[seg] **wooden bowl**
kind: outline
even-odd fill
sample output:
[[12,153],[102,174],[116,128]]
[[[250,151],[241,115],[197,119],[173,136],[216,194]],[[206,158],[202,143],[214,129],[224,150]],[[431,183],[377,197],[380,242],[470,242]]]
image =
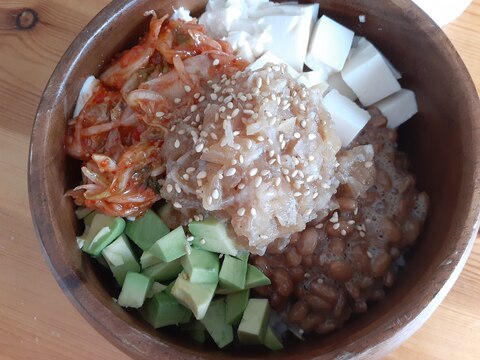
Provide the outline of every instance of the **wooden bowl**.
[[[77,227],[73,202],[63,194],[79,180],[78,163],[67,159],[63,144],[66,123],[72,113],[77,95],[84,80],[90,74],[99,74],[103,66],[115,54],[133,43],[146,28],[147,20],[141,14],[152,8],[164,13],[181,4],[199,14],[206,1],[129,0],[113,2],[91,21],[75,40],[60,61],[45,90],[38,109],[31,139],[29,170],[29,190],[31,209],[37,234],[53,273],[63,290],[84,317],[104,336],[135,359],[248,358],[309,359],[321,356],[325,358],[377,358],[391,351],[420,327],[444,298],[458,276],[470,252],[478,227],[479,206],[480,152],[478,141],[480,134],[476,121],[480,118],[479,100],[471,79],[458,54],[441,30],[414,4],[405,0],[377,1],[369,0],[320,0],[321,11],[368,38],[379,47],[403,74],[402,85],[416,92],[420,113],[400,130],[401,146],[409,153],[420,188],[426,190],[431,199],[431,209],[422,234],[407,256],[407,264],[383,301],[371,304],[368,312],[351,320],[340,330],[326,336],[313,336],[305,342],[290,341],[282,352],[274,353],[260,350],[220,351],[213,347],[196,345],[180,334],[154,330],[132,313],[123,310],[112,301],[111,279],[77,248],[75,238]],[[366,23],[360,23],[357,17],[366,14]]]

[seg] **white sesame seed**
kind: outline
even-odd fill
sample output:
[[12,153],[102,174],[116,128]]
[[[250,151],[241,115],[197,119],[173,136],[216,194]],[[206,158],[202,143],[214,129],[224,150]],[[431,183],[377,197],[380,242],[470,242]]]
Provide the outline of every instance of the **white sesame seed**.
[[255,208],[251,208],[250,210],[250,214],[253,216],[254,216],[258,213],[257,212]]
[[282,168],[282,174],[287,175],[289,174],[289,169],[285,168]]
[[324,225],[323,223],[320,223],[314,226],[316,227],[314,228],[321,229],[325,226]]
[[290,184],[291,180],[290,176],[286,175],[285,177],[288,183],[289,182]]
[[173,186],[171,184],[167,184],[166,188],[168,193],[171,193],[173,190]]
[[[240,133],[241,132],[237,130],[233,132],[233,136],[238,136]],[[237,108],[236,110],[238,110]]]
[[281,182],[281,178],[280,177],[276,177],[278,178],[275,178],[274,183],[275,186],[279,186]]
[[221,113],[225,112],[226,108],[225,106],[221,106],[219,109],[220,114]]
[[257,140],[260,142],[264,141],[264,137],[260,135],[260,136],[257,137]]
[[234,175],[236,173],[236,169],[234,168],[230,168],[225,172],[225,176],[229,177]]
[[254,184],[257,189],[261,184],[263,180],[262,177],[258,176],[255,179],[255,180]]
[[215,188],[212,193],[212,198],[216,200],[220,197],[220,193],[219,193],[218,189]]
[[305,128],[306,126],[306,120],[302,120],[300,124],[302,128]]
[[291,176],[294,177],[296,177],[298,174],[299,170],[297,169],[296,169],[292,172]]
[[173,207],[180,209],[178,208],[182,208],[182,205],[178,202],[174,202],[173,206],[175,206]]
[[196,93],[193,95],[194,99],[198,99],[199,98],[201,94],[197,92],[198,93]]
[[[199,102],[203,102],[205,100],[205,96],[202,95],[198,100]],[[209,103],[208,105],[210,105]]]
[[314,140],[316,137],[316,135],[312,133],[308,134],[308,139],[310,140]]
[[292,160],[296,166],[300,164],[300,162],[298,158],[297,157],[293,157]]
[[239,163],[242,164],[244,163],[244,158],[242,154],[240,154],[239,157]]
[[197,186],[200,187],[203,185],[203,181],[200,179],[195,180],[197,181]]
[[296,139],[300,139],[301,135],[299,132],[295,132],[294,135],[294,136]]
[[227,103],[227,108],[229,109],[233,109],[234,106],[232,102],[231,101]]
[[203,170],[201,171],[197,174],[196,178],[200,180],[201,179],[203,179],[207,177],[207,175],[206,171]]
[[346,230],[342,229],[340,232],[341,235],[344,236],[346,235]]
[[239,190],[241,190],[245,188],[245,184],[241,183],[237,186]]
[[269,160],[268,163],[268,164],[273,165],[276,161],[277,163],[277,159],[275,158],[273,158]]
[[189,85],[185,85],[184,88],[185,92],[188,93],[191,91],[191,87]]
[[279,136],[278,140],[279,142],[283,142],[284,140],[284,135],[282,132]]
[[231,116],[234,117],[235,117],[239,114],[240,110],[241,109],[235,108],[237,109],[234,109]]
[[313,195],[313,199],[316,199],[318,196],[319,195],[318,192],[315,192]]
[[287,104],[283,106],[282,110],[287,110],[290,106],[292,104],[288,103]]
[[370,161],[366,161],[364,166],[367,168],[369,168],[373,166],[373,163]]
[[309,155],[308,158],[309,161],[313,161],[315,159],[313,155]]
[[260,235],[260,238],[265,240],[269,238],[268,237],[267,235]]
[[238,150],[242,149],[241,148],[240,144],[237,144],[237,143],[233,145],[233,148],[238,151]]
[[257,174],[258,170],[257,168],[252,168],[251,170],[250,168],[249,175],[251,176],[255,176]]
[[247,139],[247,149],[249,150],[251,149],[253,145],[253,141],[251,139]]
[[249,109],[244,109],[243,112],[244,114],[249,115],[253,115],[254,113],[254,111]]
[[306,109],[305,105],[302,103],[299,105],[299,107],[301,111],[305,111]]
[[338,223],[334,223],[332,227],[333,227],[334,230],[338,230],[340,226],[340,223],[336,222]]
[[156,117],[162,117],[166,114],[163,112],[158,111],[160,112],[156,112]]
[[261,171],[261,175],[264,176],[266,176],[270,174],[270,170],[266,169],[265,169]]
[[181,147],[180,146],[180,142],[177,138],[174,143],[174,147],[177,148]]
[[231,161],[231,165],[233,166],[237,164],[237,160],[236,159],[232,159]]
[[243,208],[239,208],[237,211],[237,215],[241,217],[242,216],[245,214],[246,210],[246,209],[242,207]]
[[212,63],[214,67],[215,66],[216,66],[220,64],[220,60],[218,59],[214,59]]
[[300,192],[295,192],[294,195],[294,197],[298,197],[302,195],[302,193]]
[[191,105],[190,109],[192,113],[196,111],[198,107],[196,104],[192,104],[194,105]]
[[174,101],[175,104],[179,104],[181,101],[181,99],[179,98],[175,98]]
[[267,142],[271,145],[273,145],[273,140],[272,139],[268,137],[267,140]]
[[171,132],[175,131],[176,127],[176,125],[173,125],[170,129]]
[[200,244],[205,245],[206,242],[205,239],[201,239],[200,242]]
[[352,225],[355,224],[355,220],[348,220],[347,223],[348,225]]
[[270,158],[271,157],[274,157],[275,153],[276,152],[272,149],[273,150],[270,150],[268,154]]
[[189,181],[189,177],[190,178],[188,174],[183,174],[182,177],[184,180]]
[[365,237],[366,234],[364,233],[366,232],[360,231],[359,235],[361,236],[359,237],[363,237],[361,238]]
[[214,140],[218,140],[218,136],[214,133],[212,133],[214,132],[210,133],[211,138]]
[[177,193],[181,193],[181,189],[178,183],[175,183],[175,186],[174,186]]
[[203,148],[204,148],[204,144],[203,143],[199,143],[195,148],[195,151],[198,153],[202,152]]
[[257,77],[256,82],[256,86],[257,88],[261,88],[262,84],[262,79],[261,77]]
[[216,101],[218,99],[218,95],[214,93],[211,93],[210,96],[211,100]]
[[312,181],[313,181],[314,177],[313,175],[309,175],[308,177],[307,175],[306,182],[308,183]]

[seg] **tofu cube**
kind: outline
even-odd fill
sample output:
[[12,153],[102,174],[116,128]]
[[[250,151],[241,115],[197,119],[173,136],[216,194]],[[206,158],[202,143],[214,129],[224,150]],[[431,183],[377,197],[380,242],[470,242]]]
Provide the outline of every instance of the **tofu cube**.
[[352,91],[352,89],[346,84],[341,75],[341,73],[335,73],[329,77],[327,81],[331,89],[336,89],[339,93],[353,101],[355,101],[357,98],[356,94]]
[[324,71],[320,70],[316,71],[311,71],[302,73],[298,79],[299,82],[303,84],[308,88],[312,87],[325,82],[326,81],[328,77],[328,73]]
[[383,55],[370,43],[366,41],[364,42],[360,41],[357,47],[352,53],[341,72],[342,77],[346,84],[355,92],[363,106],[369,106],[394,93],[401,89],[400,85],[388,65],[385,61]]
[[323,104],[325,108],[330,114],[336,130],[336,132],[340,139],[343,147],[347,147],[350,143],[364,127],[371,118],[370,114],[348,98],[339,93],[337,90],[333,89],[323,98]]
[[375,104],[375,105],[388,120],[387,127],[392,128],[396,128],[409,119],[418,112],[418,108],[414,92],[406,89],[403,89],[386,98]]
[[267,51],[259,58],[254,62],[249,65],[246,70],[254,71],[260,69],[266,65],[267,63],[271,63],[276,65],[285,64],[287,65],[286,71],[296,80],[300,75],[294,68],[274,54],[270,51]]
[[305,60],[306,65],[313,70],[317,70],[325,64],[337,72],[342,70],[352,45],[354,35],[353,31],[324,15],[316,23],[309,42],[307,54]]

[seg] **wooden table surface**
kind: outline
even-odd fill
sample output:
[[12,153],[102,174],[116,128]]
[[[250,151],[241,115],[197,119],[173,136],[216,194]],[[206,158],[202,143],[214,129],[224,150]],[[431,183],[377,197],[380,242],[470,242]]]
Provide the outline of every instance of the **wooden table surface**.
[[[0,293],[0,359],[98,359],[128,360],[126,356],[100,336],[77,312],[57,285],[43,257],[33,229],[28,203],[27,182],[27,168],[29,137],[36,108],[43,89],[58,60],[79,31],[109,1],[101,0],[0,0]],[[477,239],[473,252],[459,279],[446,299],[426,324],[388,359],[480,359],[480,240]],[[475,0],[462,16],[444,29],[460,53],[471,73],[478,91],[480,87],[480,0]],[[31,29],[18,29],[15,18],[26,9],[33,9],[38,16],[38,20]],[[34,18],[25,13],[20,24],[28,25]]]

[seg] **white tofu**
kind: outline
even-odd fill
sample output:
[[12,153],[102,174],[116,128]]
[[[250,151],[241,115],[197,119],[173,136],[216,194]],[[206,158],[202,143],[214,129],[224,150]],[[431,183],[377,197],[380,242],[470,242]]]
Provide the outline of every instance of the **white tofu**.
[[306,65],[313,70],[316,70],[323,65],[327,65],[337,72],[343,68],[352,45],[354,32],[324,15],[316,23],[309,42],[307,54],[305,60]]
[[355,92],[363,106],[369,106],[394,93],[401,89],[400,85],[385,61],[383,56],[370,42],[363,42],[360,40],[359,44],[347,61],[341,73],[344,82]]
[[270,51],[290,65],[298,72],[302,72],[309,39],[311,18],[305,15],[296,16],[288,15],[274,15],[272,16],[266,16],[259,19],[258,23],[267,27],[268,31],[272,34],[272,42],[265,45],[265,49]]
[[286,71],[295,79],[297,79],[300,75],[296,70],[284,61],[271,52],[267,51],[259,58],[254,62],[249,65],[245,70],[249,70],[254,71],[262,68],[265,64],[270,63],[279,65],[282,64],[286,64],[287,66]]
[[90,98],[95,90],[95,89],[100,83],[98,79],[97,79],[92,75],[88,77],[87,77],[83,84],[78,97],[75,107],[73,115],[73,117],[75,117],[79,115],[83,108]]
[[174,9],[172,14],[171,19],[176,20],[182,20],[186,22],[193,20],[193,19],[190,15],[190,11],[186,9],[183,7],[179,7],[178,9]]
[[312,31],[315,23],[318,18],[319,8],[319,4],[299,4],[295,2],[289,2],[280,4],[271,2],[267,2],[269,3],[263,4],[256,9],[251,10],[251,9],[248,10],[249,18],[260,18],[265,16],[274,15],[306,15],[311,17],[310,33]]
[[387,127],[392,128],[396,128],[409,119],[419,111],[414,92],[406,89],[403,89],[386,98],[375,104],[374,104],[388,120]]
[[318,71],[311,71],[300,74],[298,81],[303,84],[308,88],[312,87],[325,82],[326,81],[328,77],[328,73],[326,71],[320,70]]
[[323,104],[325,108],[330,114],[333,122],[335,126],[336,132],[340,139],[343,147],[347,147],[350,143],[364,127],[371,118],[370,114],[348,98],[340,94],[337,90],[333,89],[323,97]]
[[330,89],[336,89],[339,93],[353,101],[357,101],[357,97],[355,93],[348,86],[343,79],[341,75],[341,73],[334,73],[329,77],[327,81],[330,87]]

